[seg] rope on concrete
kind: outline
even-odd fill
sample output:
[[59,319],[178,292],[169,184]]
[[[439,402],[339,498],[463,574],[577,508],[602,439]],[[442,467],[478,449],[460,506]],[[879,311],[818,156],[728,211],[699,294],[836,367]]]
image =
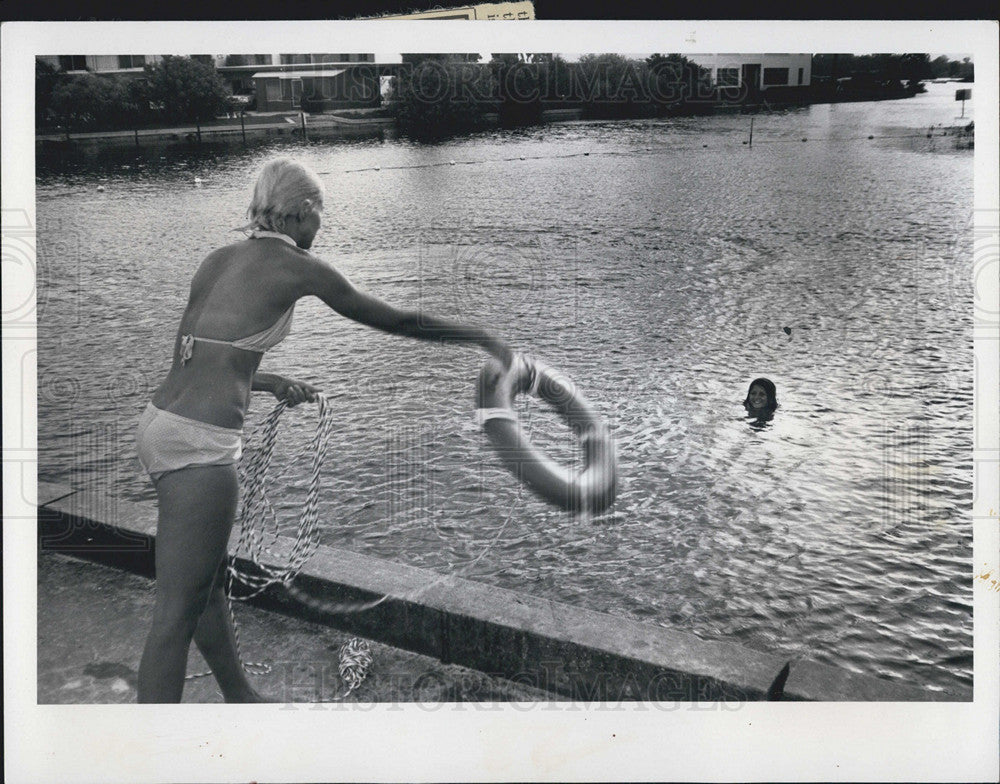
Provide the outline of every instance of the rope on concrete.
[[348,686],[347,691],[337,699],[343,700],[348,696],[363,682],[370,672],[373,662],[373,656],[370,645],[367,641],[356,637],[351,639],[341,647],[338,671],[342,681]]

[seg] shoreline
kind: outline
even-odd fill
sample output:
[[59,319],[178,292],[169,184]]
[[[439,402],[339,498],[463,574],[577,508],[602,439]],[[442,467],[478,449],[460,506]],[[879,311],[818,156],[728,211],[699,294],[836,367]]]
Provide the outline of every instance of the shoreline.
[[[245,125],[178,126],[110,131],[42,133],[35,136],[36,147],[62,149],[89,146],[120,147],[139,147],[165,143],[179,143],[198,144],[203,142],[255,140],[272,136],[303,137],[303,129],[296,115],[282,115],[283,120]],[[325,119],[310,118],[305,121],[305,138],[336,138],[363,135],[377,135],[393,127],[395,121],[383,118],[359,119],[333,117],[329,115],[320,115]]]
[[[198,145],[207,142],[243,142],[277,136],[310,140],[388,135],[394,137],[399,134],[397,122],[392,116],[346,117],[335,113],[311,114],[300,112],[282,112],[265,115],[249,115],[250,123],[199,124],[117,130],[81,131],[54,130],[35,134],[36,148],[59,150],[99,147],[121,148],[151,146],[174,143]],[[542,125],[585,120],[606,121],[723,115],[737,113],[750,115],[825,104],[876,102],[913,98],[914,94],[887,93],[874,95],[862,94],[842,97],[838,100],[777,101],[752,104],[719,102],[708,105],[692,105],[688,110],[647,117],[586,117],[587,106],[554,108],[542,111]],[[499,113],[489,112],[483,116],[490,127],[499,126]]]

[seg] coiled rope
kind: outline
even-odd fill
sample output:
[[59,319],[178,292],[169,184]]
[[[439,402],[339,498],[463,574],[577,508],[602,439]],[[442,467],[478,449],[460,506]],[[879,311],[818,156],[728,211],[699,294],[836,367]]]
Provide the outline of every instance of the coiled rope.
[[[320,471],[326,455],[333,424],[332,410],[326,395],[317,394],[319,423],[310,444],[312,462],[306,498],[299,521],[295,538],[287,564],[278,567],[268,566],[261,557],[266,545],[278,542],[279,529],[275,512],[267,496],[267,473],[270,466],[277,434],[278,421],[288,404],[280,400],[261,425],[262,434],[259,448],[245,453],[250,457],[241,461],[240,469],[243,498],[239,520],[240,537],[229,567],[230,582],[237,580],[251,591],[239,598],[244,601],[258,595],[272,585],[290,583],[315,551],[319,543],[316,533],[317,527]],[[240,570],[234,558],[244,552],[260,573]],[[270,541],[265,536],[269,523],[272,530]]]
[[[233,608],[233,600],[246,601],[279,583],[287,586],[293,580],[315,551],[319,543],[316,533],[317,525],[320,470],[326,455],[333,424],[332,410],[327,396],[317,393],[319,423],[311,442],[312,463],[306,500],[299,521],[290,556],[285,565],[276,567],[264,563],[262,554],[267,546],[278,542],[279,530],[276,514],[267,496],[267,479],[278,431],[278,422],[287,405],[286,401],[279,401],[261,424],[260,446],[254,450],[244,450],[238,468],[242,500],[239,518],[239,540],[235,551],[230,555],[227,567],[225,591],[238,654],[244,670],[252,674],[267,674],[272,670],[269,664],[242,660],[239,629]],[[237,563],[237,558],[242,552],[254,565],[256,572],[242,570]],[[233,595],[236,582],[250,590],[238,596]],[[209,670],[186,676],[191,679],[212,675]],[[271,537],[267,538],[267,528],[270,523]]]
[[[227,566],[225,591],[238,654],[244,671],[258,675],[271,673],[271,666],[267,663],[245,661],[242,656],[239,629],[233,608],[233,601],[245,601],[257,596],[272,586],[281,584],[290,595],[305,606],[322,613],[339,614],[359,612],[374,608],[391,597],[387,594],[371,601],[333,602],[312,596],[294,584],[294,580],[319,546],[317,531],[320,471],[326,456],[334,422],[332,407],[328,396],[320,393],[315,396],[318,404],[318,424],[310,444],[312,459],[307,494],[287,563],[278,567],[264,563],[263,553],[269,553],[268,547],[278,542],[280,532],[276,514],[267,496],[268,474],[277,438],[279,420],[288,405],[280,400],[259,426],[260,442],[257,448],[244,450],[238,468],[242,500],[238,521],[240,533],[236,549],[230,554]],[[343,699],[358,687],[370,671],[373,661],[370,646],[358,638],[353,638],[340,649],[339,673],[349,689],[337,699]],[[446,581],[454,579],[480,561],[500,539],[521,500],[520,490],[499,530],[480,554],[454,571],[399,597],[403,600],[410,600]],[[254,565],[254,572],[239,568],[237,559],[241,554]],[[212,675],[211,669],[186,676],[188,680]],[[237,582],[244,588],[239,595],[234,595]]]
[[340,657],[338,672],[343,682],[348,686],[347,691],[339,699],[347,698],[365,679],[369,673],[373,662],[373,657],[369,643],[358,638],[353,638],[343,645],[340,650]]

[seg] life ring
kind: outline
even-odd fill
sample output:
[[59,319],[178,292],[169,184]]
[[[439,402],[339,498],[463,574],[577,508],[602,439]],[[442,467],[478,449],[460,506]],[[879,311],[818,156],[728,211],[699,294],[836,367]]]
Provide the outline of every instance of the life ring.
[[[480,373],[477,394],[477,417],[492,445],[506,466],[523,482],[545,500],[568,511],[600,513],[609,508],[615,499],[617,475],[615,447],[608,427],[570,381],[545,364],[519,355],[506,372],[496,359],[489,360]],[[534,447],[523,431],[513,407],[514,398],[524,392],[545,401],[554,408],[581,439],[584,453],[583,469],[575,470],[559,464]]]

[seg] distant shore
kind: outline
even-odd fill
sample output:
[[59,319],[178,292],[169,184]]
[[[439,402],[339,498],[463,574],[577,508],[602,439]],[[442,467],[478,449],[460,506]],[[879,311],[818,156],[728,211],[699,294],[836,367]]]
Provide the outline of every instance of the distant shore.
[[[384,109],[354,110],[310,114],[305,112],[247,113],[241,117],[217,118],[207,123],[111,130],[76,131],[64,128],[49,128],[36,133],[35,140],[39,147],[61,148],[81,146],[128,147],[154,146],[158,144],[245,141],[275,136],[285,136],[311,139],[354,137],[397,133],[397,123]],[[676,114],[754,113],[814,104],[890,100],[912,97],[914,92],[881,89],[838,94],[828,91],[810,90],[808,94],[795,95],[775,92],[772,96],[761,95],[757,101],[744,101],[736,103],[718,102],[688,108]],[[543,124],[588,119],[587,106],[567,106],[542,111]],[[490,125],[499,124],[499,113],[491,112],[484,116]],[[625,116],[615,119],[630,119]]]

